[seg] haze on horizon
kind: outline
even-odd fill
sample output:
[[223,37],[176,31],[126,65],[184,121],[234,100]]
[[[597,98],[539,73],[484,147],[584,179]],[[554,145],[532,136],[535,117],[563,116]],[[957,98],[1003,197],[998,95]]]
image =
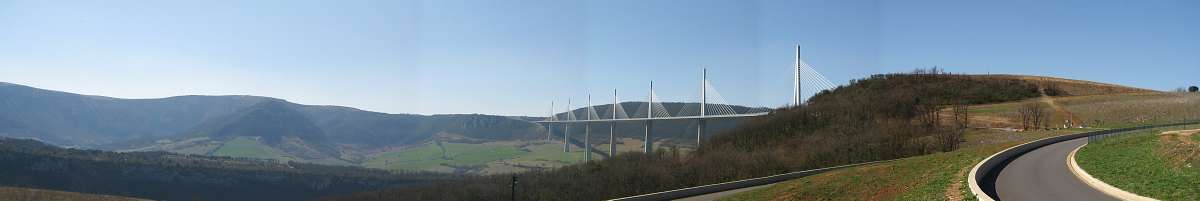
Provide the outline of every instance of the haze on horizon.
[[577,108],[590,91],[598,105],[611,100],[610,91],[617,88],[625,101],[644,101],[647,82],[654,79],[658,95],[669,101],[688,101],[696,95],[700,68],[708,68],[711,81],[732,105],[779,106],[789,102],[793,46],[801,43],[805,60],[839,85],[874,73],[903,72],[914,68],[938,66],[953,72],[1031,74],[1095,81],[1159,90],[1200,84],[1200,25],[1200,2],[1183,0],[1121,1],[1010,1],[1006,2],[914,1],[642,1],[560,1],[546,0],[481,2],[457,0],[419,1],[186,1],[157,2],[131,1],[0,1],[0,77],[0,81],[74,93],[125,98],[157,98],[182,95],[250,95],[276,97],[303,104],[346,106],[381,112],[426,114],[463,113],[545,116],[551,100],[561,105],[569,97]]

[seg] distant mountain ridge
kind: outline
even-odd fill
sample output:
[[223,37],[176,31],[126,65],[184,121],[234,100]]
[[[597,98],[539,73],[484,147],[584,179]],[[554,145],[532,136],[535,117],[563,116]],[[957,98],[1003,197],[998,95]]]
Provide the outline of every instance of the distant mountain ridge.
[[0,136],[35,138],[53,144],[68,146],[93,146],[140,138],[175,135],[194,126],[199,122],[235,112],[267,98],[248,96],[181,96],[157,99],[120,99],[107,97],[83,95],[39,89],[15,84],[2,84],[0,91]]
[[[294,135],[311,140],[319,138],[345,144],[360,144],[368,147],[415,143],[441,132],[460,132],[464,136],[491,139],[521,139],[537,135],[514,132],[481,132],[477,127],[483,124],[501,126],[525,132],[539,132],[537,125],[521,119],[499,116],[471,114],[461,115],[433,115],[389,114],[360,110],[348,107],[300,105],[275,98],[252,96],[182,96],[154,99],[125,99],[77,94],[47,90],[9,83],[0,83],[0,136],[31,138],[62,146],[97,147],[139,139],[152,139],[186,135],[215,135],[214,137],[233,135],[246,135],[253,131],[257,135]],[[456,124],[474,122],[474,127],[457,126]],[[265,125],[257,121],[285,121]],[[289,134],[263,133],[268,132],[294,132]]]

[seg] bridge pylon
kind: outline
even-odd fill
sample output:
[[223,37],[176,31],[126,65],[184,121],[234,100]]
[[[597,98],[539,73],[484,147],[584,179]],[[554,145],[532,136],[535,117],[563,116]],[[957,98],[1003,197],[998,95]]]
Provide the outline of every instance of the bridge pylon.
[[650,87],[647,104],[647,118],[644,122],[644,131],[645,129],[644,138],[644,153],[651,153],[653,144],[652,133],[653,122],[652,122],[654,110],[653,103],[654,92],[653,81],[650,81]]
[[[582,147],[584,154],[584,162],[591,162],[591,157],[590,132],[590,128],[591,122],[584,122],[585,128],[585,134],[583,142],[583,147]],[[594,113],[594,109],[591,103],[591,96],[589,93],[588,97],[588,101],[587,116],[586,120],[592,120],[592,113]]]

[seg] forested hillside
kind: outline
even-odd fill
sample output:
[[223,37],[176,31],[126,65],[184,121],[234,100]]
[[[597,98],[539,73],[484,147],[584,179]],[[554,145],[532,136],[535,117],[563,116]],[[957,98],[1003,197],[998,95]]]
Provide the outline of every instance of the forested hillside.
[[203,121],[230,114],[266,99],[262,97],[242,96],[185,96],[157,99],[120,99],[96,96],[90,96],[38,89],[19,85],[3,83],[0,87],[0,136],[32,138],[62,146],[93,146],[124,141],[131,139],[175,135]]
[[[565,167],[558,170],[515,175],[520,181],[517,187],[518,200],[598,200],[736,180],[794,171],[861,162],[890,159],[954,150],[962,139],[962,132],[966,119],[965,105],[1019,100],[1040,96],[1038,85],[1023,80],[987,78],[923,70],[916,73],[879,75],[854,81],[850,85],[821,93],[804,105],[776,110],[767,116],[751,119],[736,128],[722,133],[708,141],[698,152],[687,154],[664,149],[651,154],[634,153],[622,154],[604,161]],[[331,198],[337,200],[475,200],[507,196],[508,176],[493,176],[464,181],[452,181],[428,187],[402,188]],[[948,107],[951,114],[942,114]]]
[[146,198],[160,200],[304,200],[324,196],[388,187],[419,185],[434,180],[455,179],[451,176],[434,174],[396,174],[385,171],[350,167],[316,165],[300,163],[281,163],[243,159],[172,154],[163,152],[118,153],[88,150],[63,149],[31,140],[0,138],[0,179],[0,186],[10,186]]

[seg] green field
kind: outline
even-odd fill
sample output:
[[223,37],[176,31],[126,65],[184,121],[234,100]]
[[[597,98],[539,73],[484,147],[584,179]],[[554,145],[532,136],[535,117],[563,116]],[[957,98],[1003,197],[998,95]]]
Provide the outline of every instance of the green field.
[[[1144,196],[1164,200],[1194,200],[1200,197],[1200,164],[1196,164],[1200,159],[1200,147],[1193,145],[1182,146],[1165,136],[1156,135],[1162,131],[1178,129],[1161,129],[1141,132],[1095,142],[1083,147],[1076,155],[1076,159],[1080,167],[1093,176],[1117,188]],[[1200,134],[1193,134],[1193,139]]]
[[[583,161],[583,153],[579,147],[572,147],[572,153],[563,152],[562,144],[552,143],[513,142],[505,142],[476,144],[466,143],[440,143],[430,142],[396,151],[379,153],[359,165],[370,168],[407,171],[458,172],[462,171],[485,174],[520,172],[542,168],[555,168]],[[263,144],[253,137],[237,137],[224,142],[211,155],[287,161],[296,160],[294,157],[279,150]],[[321,159],[304,162],[338,165],[356,165],[348,162],[335,159]],[[595,161],[603,158],[599,155],[593,155]]]
[[[393,170],[416,171],[453,172],[460,170],[484,174],[518,172],[527,171],[531,168],[554,168],[572,164],[583,161],[583,152],[577,147],[572,146],[572,153],[563,152],[562,144],[554,143],[541,143],[511,142],[478,144],[462,143],[442,143],[440,146],[432,141],[418,146],[406,148],[402,150],[381,153],[361,164],[366,167]],[[592,155],[594,160],[602,159],[600,155]]]
[[382,153],[362,164],[367,167],[395,170],[420,171],[441,171],[452,170],[451,166],[464,167],[481,166],[493,161],[511,159],[525,152],[515,146],[483,144],[449,143],[441,143],[440,147],[437,143],[430,142],[419,146],[398,151]]
[[247,137],[241,136],[232,139],[226,142],[212,154],[218,156],[240,157],[262,159],[273,159],[283,161],[293,160],[293,158],[281,151],[271,147],[262,144],[252,137]]

